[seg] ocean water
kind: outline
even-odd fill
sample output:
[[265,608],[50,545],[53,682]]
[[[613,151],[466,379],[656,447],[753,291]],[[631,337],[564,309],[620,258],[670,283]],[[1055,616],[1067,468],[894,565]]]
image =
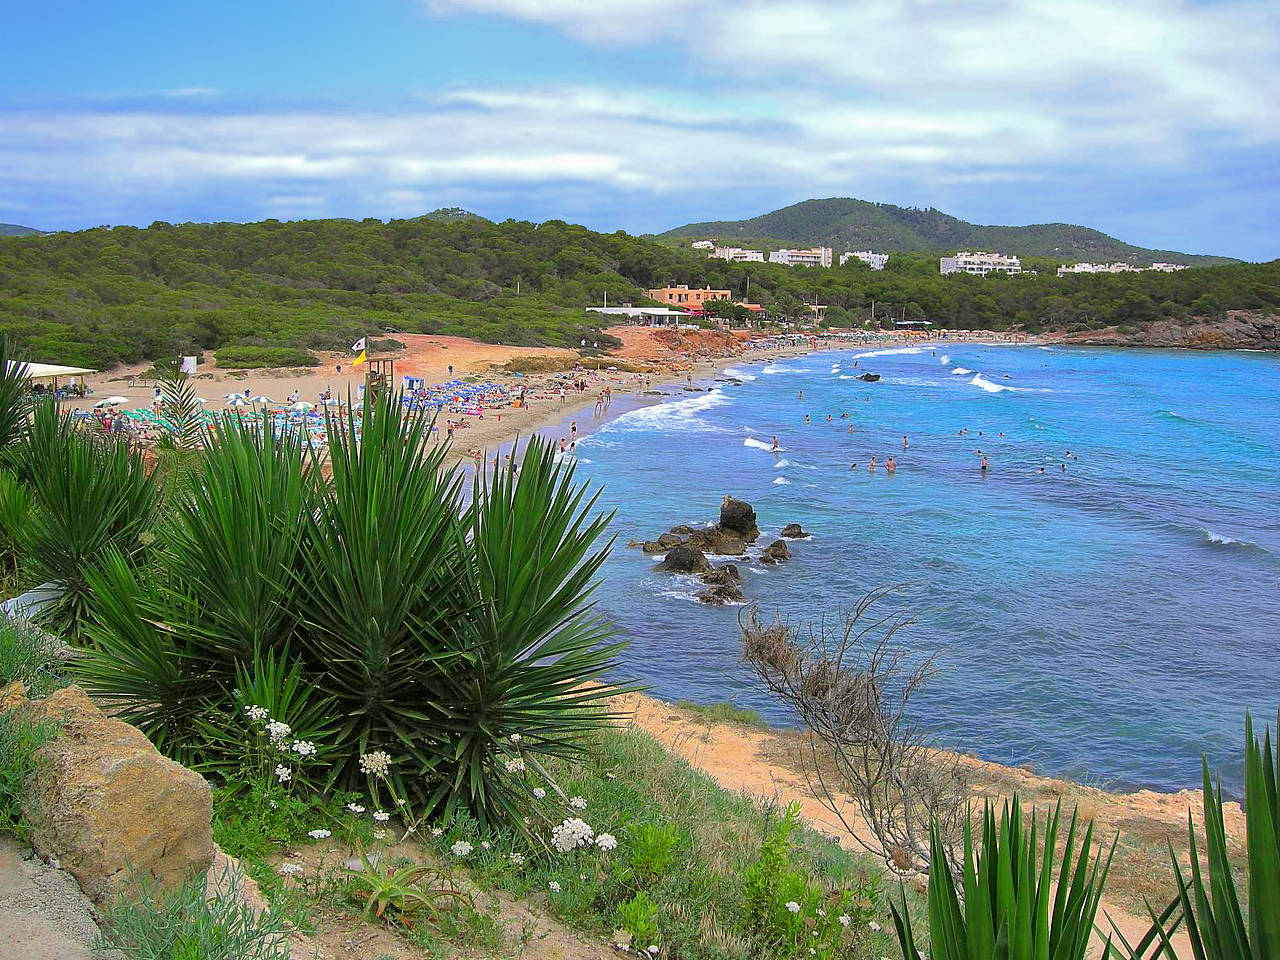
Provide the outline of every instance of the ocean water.
[[[786,522],[801,522],[813,539],[791,543],[794,560],[775,569],[746,563],[744,591],[767,617],[777,612],[795,622],[835,617],[872,587],[902,583],[894,602],[919,614],[921,622],[900,639],[921,655],[938,650],[941,670],[915,702],[915,715],[942,743],[989,759],[1107,784],[1173,789],[1198,785],[1202,750],[1230,785],[1238,782],[1244,711],[1274,723],[1280,695],[1280,356],[1251,353],[951,345],[916,349],[844,350],[738,366],[706,393],[672,392],[661,404],[621,397],[578,446],[579,476],[603,487],[602,503],[616,510],[617,547],[604,569],[599,603],[630,641],[623,670],[663,698],[736,702],[783,724],[793,722],[739,660],[738,607],[713,608],[693,602],[696,581],[653,571],[654,559],[625,546],[681,523],[713,523],[726,492],[754,504],[767,545]],[[864,469],[872,456],[899,460],[897,475]],[[871,385],[852,378],[868,369],[883,377]],[[979,449],[991,465],[981,473]]]

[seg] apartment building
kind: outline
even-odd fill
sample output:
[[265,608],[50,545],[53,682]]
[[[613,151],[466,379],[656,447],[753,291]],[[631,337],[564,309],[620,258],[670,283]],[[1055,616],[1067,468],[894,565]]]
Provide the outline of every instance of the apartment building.
[[1009,274],[1018,274],[1022,272],[1021,259],[1016,256],[1008,256],[996,253],[961,251],[954,256],[940,258],[940,272],[944,275],[959,273],[984,276],[994,271]]
[[874,270],[883,270],[889,258],[888,254],[877,253],[870,251],[853,251],[843,253],[839,260],[839,265],[844,266],[850,259],[857,259],[868,265]]
[[828,268],[832,266],[833,250],[829,247],[815,247],[806,249],[783,249],[771,251],[768,258],[770,263],[774,263],[792,266],[816,266]]
[[1186,265],[1161,262],[1153,263],[1150,268],[1144,268],[1136,267],[1124,262],[1102,263],[1091,263],[1084,262],[1060,266],[1057,270],[1057,276],[1061,277],[1070,274],[1095,274],[1106,273],[1111,274],[1133,272],[1144,272],[1148,270],[1159,272],[1171,272],[1186,269]]
[[721,259],[733,262],[764,262],[764,255],[762,251],[726,246],[716,246],[711,254],[712,258]]
[[709,250],[714,248],[715,246],[714,242],[710,240],[699,240],[691,243],[691,248],[699,250]]
[[687,285],[683,284],[662,288],[650,289],[646,292],[648,297],[665,305],[683,307],[701,307],[706,301],[732,298],[730,290],[716,290],[708,288],[696,288],[692,289]]

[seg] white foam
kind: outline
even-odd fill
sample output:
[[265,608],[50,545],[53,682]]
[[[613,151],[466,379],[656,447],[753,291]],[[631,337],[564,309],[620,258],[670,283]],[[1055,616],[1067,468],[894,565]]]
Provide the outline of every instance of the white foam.
[[791,462],[783,458],[777,461],[774,466],[775,469],[782,469],[791,465]]
[[853,375],[842,375],[838,376],[840,380],[850,380],[857,379],[857,377]]
[[954,367],[951,372],[954,375],[966,375],[971,373],[974,371],[961,367]]
[[774,363],[761,369],[764,374],[801,373],[806,372],[801,369]]
[[951,362],[949,356],[943,355],[940,359],[940,363],[943,365],[947,365]]
[[660,403],[627,412],[604,426],[602,432],[656,431],[661,432],[722,432],[720,428],[714,427],[697,417],[701,412],[731,403],[720,388],[716,388],[703,395],[687,397],[679,400]]
[[744,439],[743,444],[745,446],[763,450],[770,452],[783,452],[786,448],[780,446],[775,449],[771,442],[767,442],[753,437],[748,437]]
[[730,377],[744,381],[752,381],[756,379],[756,375],[747,373],[736,368],[725,368],[722,372],[725,377]]
[[777,477],[773,480],[773,484],[782,485],[790,485],[791,481],[790,481],[783,477]]
[[860,359],[884,356],[899,355],[910,355],[922,353],[924,348],[918,347],[906,347],[900,348],[865,352],[854,355],[854,359]]

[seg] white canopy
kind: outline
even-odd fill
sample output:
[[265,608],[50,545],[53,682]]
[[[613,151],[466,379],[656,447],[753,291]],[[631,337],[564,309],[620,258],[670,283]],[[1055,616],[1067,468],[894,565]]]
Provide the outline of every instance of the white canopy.
[[[59,377],[81,376],[96,373],[94,369],[41,363],[27,363],[27,379],[48,379]],[[17,365],[17,361],[9,360],[7,364],[7,369],[11,370]]]

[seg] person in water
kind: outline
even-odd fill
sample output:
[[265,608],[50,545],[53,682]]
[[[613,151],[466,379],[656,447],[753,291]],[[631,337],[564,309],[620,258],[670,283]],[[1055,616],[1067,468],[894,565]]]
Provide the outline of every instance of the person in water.
[[897,468],[896,460],[891,456],[886,460],[885,467],[887,472],[894,473]]
[[805,424],[810,424],[811,420],[810,415],[806,414],[804,420]]
[[779,444],[778,439],[775,434],[772,438],[772,451],[779,451]]
[[907,435],[904,435],[902,439],[902,447],[905,452],[909,447],[909,439]]
[[856,470],[858,466],[856,462],[852,462],[854,463],[851,463],[850,470]]
[[989,468],[988,458],[984,455],[981,460],[980,469],[982,472],[986,472]]
[[876,459],[873,455],[869,461],[868,468],[868,472],[874,472],[876,469]]

